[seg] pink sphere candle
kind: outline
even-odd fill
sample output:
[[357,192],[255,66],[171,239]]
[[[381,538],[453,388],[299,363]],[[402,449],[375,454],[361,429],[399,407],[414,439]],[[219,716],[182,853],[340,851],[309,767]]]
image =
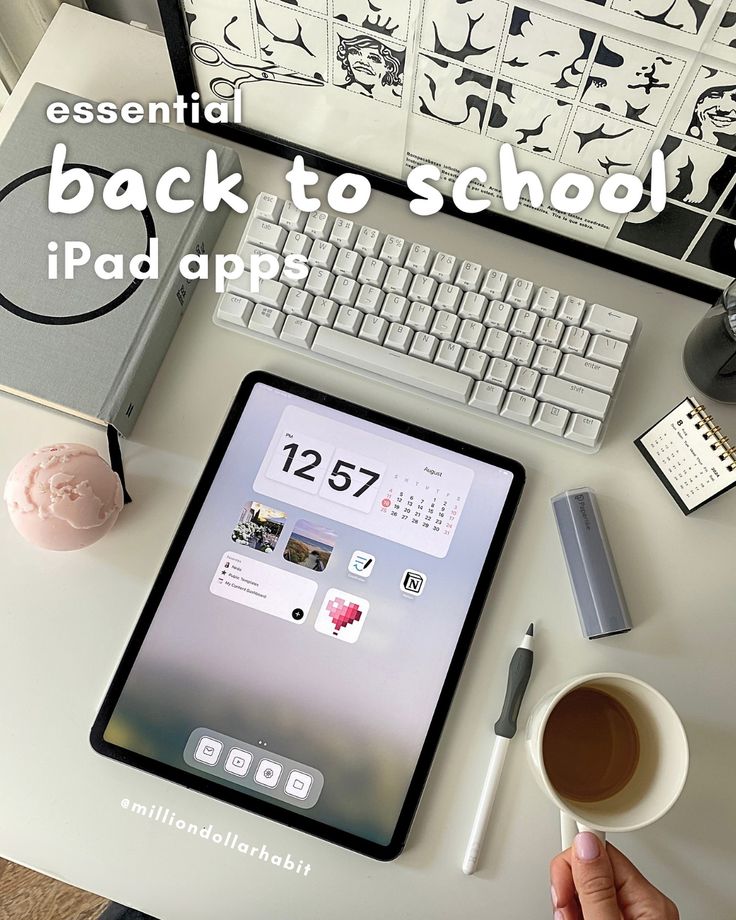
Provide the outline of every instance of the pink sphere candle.
[[36,450],[21,459],[12,470],[5,485],[4,496],[12,523],[21,535],[33,545],[45,549],[65,551],[80,549],[95,543],[112,528],[123,505],[123,492],[119,477],[93,447],[76,444],[58,444]]

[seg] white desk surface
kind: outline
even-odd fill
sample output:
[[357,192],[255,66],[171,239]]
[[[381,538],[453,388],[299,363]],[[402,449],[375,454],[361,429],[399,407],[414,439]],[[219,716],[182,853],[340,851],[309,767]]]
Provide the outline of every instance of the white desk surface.
[[[491,730],[503,692],[509,656],[530,619],[539,627],[537,663],[522,714],[550,687],[575,674],[617,669],[650,681],[668,696],[682,716],[691,742],[692,770],[681,800],[657,826],[615,840],[680,906],[683,920],[732,920],[736,909],[734,753],[736,749],[734,571],[736,492],[686,519],[632,446],[632,440],[691,390],[680,364],[683,339],[704,310],[697,302],[444,216],[421,220],[410,215],[404,202],[376,194],[364,220],[445,249],[640,315],[644,325],[604,447],[592,457],[490,423],[485,425],[379,383],[367,387],[362,379],[220,330],[210,322],[215,296],[206,283],[200,284],[124,453],[133,502],[110,535],[91,549],[72,555],[37,552],[17,537],[5,513],[0,514],[0,725],[0,855],[168,920],[201,920],[217,916],[315,920],[384,916],[423,919],[455,916],[528,920],[550,914],[547,864],[558,848],[558,819],[528,770],[522,734],[512,745],[480,871],[470,879],[460,873],[460,863],[487,760]],[[378,863],[93,754],[87,740],[89,727],[237,386],[245,372],[265,368],[520,459],[528,470],[527,490],[464,673],[406,851],[394,864]],[[3,133],[33,81],[41,81],[96,100],[170,99],[174,86],[163,38],[66,6],[60,11],[0,118]],[[596,488],[635,625],[630,635],[589,643],[581,637],[549,505],[551,495],[579,484]],[[103,431],[8,396],[0,399],[0,480],[22,454],[40,445],[60,441],[86,442],[104,449]],[[168,807],[182,816],[311,863],[310,876],[299,877],[122,810],[122,799]],[[285,193],[286,162],[241,147],[249,196],[263,189]],[[243,220],[232,216],[219,247],[232,252]],[[736,433],[736,409],[718,408],[725,429]]]

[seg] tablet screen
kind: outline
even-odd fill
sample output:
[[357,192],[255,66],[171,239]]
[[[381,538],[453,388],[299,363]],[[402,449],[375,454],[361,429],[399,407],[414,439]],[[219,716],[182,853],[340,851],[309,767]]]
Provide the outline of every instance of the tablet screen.
[[207,781],[208,792],[217,786],[236,792],[247,808],[259,802],[272,807],[265,812],[341,842],[365,841],[373,855],[392,844],[454,660],[482,572],[496,563],[488,556],[501,519],[505,530],[520,489],[518,466],[487,461],[446,447],[372,421],[369,413],[354,414],[270,382],[254,383],[210,482],[200,486],[193,503],[200,505],[173,561],[167,560],[151,620],[102,728],[103,743]]

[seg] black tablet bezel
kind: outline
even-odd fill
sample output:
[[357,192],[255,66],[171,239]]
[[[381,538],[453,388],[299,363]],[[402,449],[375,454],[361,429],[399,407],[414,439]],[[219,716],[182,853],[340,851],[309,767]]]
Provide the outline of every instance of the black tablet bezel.
[[[712,304],[722,291],[717,287],[647,263],[645,254],[638,260],[532,224],[510,214],[488,210],[470,215],[455,207],[451,197],[444,195],[444,212],[483,227],[510,235],[531,243],[702,301]],[[202,120],[194,124],[188,106],[185,113],[186,124],[228,140],[291,160],[301,154],[310,168],[333,174],[358,170],[370,179],[374,189],[408,200],[414,197],[405,183],[393,177],[366,169],[313,149],[285,141],[259,131],[232,124],[216,124]],[[190,57],[186,24],[179,0],[157,0],[178,94],[188,100],[199,90]]]
[[[100,754],[176,783],[377,859],[390,861],[401,853],[420,799],[458,681],[525,483],[525,470],[518,462],[458,441],[264,372],[258,371],[248,375],[242,383],[158,574],[90,732],[91,746]],[[196,775],[110,743],[103,736],[191,531],[202,507],[254,387],[260,383],[275,388],[463,455],[512,472],[512,482],[482,569],[403,805],[391,841],[382,845],[288,810],[278,805]]]

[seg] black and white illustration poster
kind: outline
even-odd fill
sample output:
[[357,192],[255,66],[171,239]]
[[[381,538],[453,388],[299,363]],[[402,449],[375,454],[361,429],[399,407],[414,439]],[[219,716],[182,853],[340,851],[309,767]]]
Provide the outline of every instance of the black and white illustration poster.
[[587,105],[649,125],[657,125],[675,91],[685,67],[685,61],[670,54],[663,54],[661,49],[626,42],[607,36],[601,36],[592,65],[587,75],[581,101]]
[[415,87],[414,112],[437,120],[453,127],[458,127],[478,133],[482,132],[487,117],[493,77],[472,70],[460,64],[421,53],[419,57]]
[[[518,170],[534,170],[547,192],[559,177],[570,172],[590,177],[596,188],[619,173],[637,176],[643,191],[642,203],[628,216],[604,211],[596,196],[585,212],[559,220],[547,198],[540,209],[523,202],[513,216],[518,219],[716,286],[736,270],[736,0],[418,0],[179,0],[186,26],[193,69],[203,101],[241,99],[245,127],[401,180],[420,162],[439,165],[441,190],[449,196],[455,175],[469,166],[482,167],[488,178],[482,190],[494,201],[500,201],[499,152],[503,144],[511,145]],[[664,212],[651,209],[652,153],[662,150],[664,169],[658,185],[667,196]]]
[[501,142],[506,142],[529,149],[535,153],[550,158],[555,158],[572,109],[572,103],[568,100],[548,95],[519,83],[513,83],[503,79],[497,79],[491,112],[488,122],[487,135]]

